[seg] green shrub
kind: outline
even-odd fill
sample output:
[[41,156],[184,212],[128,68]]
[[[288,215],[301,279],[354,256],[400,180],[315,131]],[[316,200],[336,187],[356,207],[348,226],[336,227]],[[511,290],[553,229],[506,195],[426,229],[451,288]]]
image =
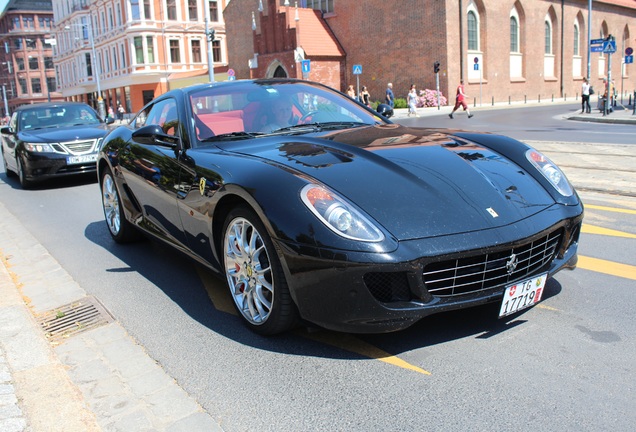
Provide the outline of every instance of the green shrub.
[[407,102],[405,98],[396,98],[394,102],[395,102],[394,108],[396,109],[401,108],[407,108]]

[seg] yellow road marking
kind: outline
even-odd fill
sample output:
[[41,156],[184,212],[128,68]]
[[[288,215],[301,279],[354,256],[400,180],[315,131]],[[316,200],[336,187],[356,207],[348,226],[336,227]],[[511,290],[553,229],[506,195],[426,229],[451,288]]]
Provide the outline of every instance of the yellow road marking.
[[603,206],[588,204],[584,204],[585,209],[593,209],[607,211],[621,213],[631,214],[636,215],[636,210],[626,209],[613,207]]
[[536,305],[536,307],[547,310],[560,312],[560,310],[556,308],[546,305],[542,303],[540,303]]
[[[412,365],[353,336],[343,333],[335,333],[327,331],[319,331],[315,333],[309,333],[301,331],[296,331],[295,334],[322,343],[328,344],[344,350],[358,354],[362,356],[378,360],[399,367],[427,375],[432,373]],[[223,292],[224,288],[224,284],[215,279],[199,266],[195,266],[198,274],[207,292],[210,299],[217,310],[237,316],[237,313],[230,296]]]
[[211,275],[209,274],[199,266],[195,266],[200,279],[202,281],[210,299],[217,310],[237,316],[238,314],[229,295],[224,295],[223,290],[224,284],[218,280],[212,279]]
[[617,237],[629,238],[636,239],[636,234],[620,231],[602,227],[587,224],[583,224],[582,228],[582,232],[585,233],[603,235]]
[[301,335],[316,341],[334,346],[341,349],[359,354],[365,357],[374,359],[402,368],[410,370],[427,375],[431,375],[431,372],[425,370],[410,364],[384,351],[353,336],[346,334],[340,334],[320,331],[315,333],[304,333]]
[[629,265],[585,256],[579,256],[577,267],[597,272],[629,279],[636,280],[636,266]]

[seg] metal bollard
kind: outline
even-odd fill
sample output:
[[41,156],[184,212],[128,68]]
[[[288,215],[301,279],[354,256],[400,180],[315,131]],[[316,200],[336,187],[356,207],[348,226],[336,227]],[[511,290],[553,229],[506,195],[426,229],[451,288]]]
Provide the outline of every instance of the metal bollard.
[[541,101],[541,97],[539,93],[538,98],[538,103],[542,102]]
[[492,98],[491,106],[494,106],[494,95]]
[[634,95],[633,102],[634,102],[632,106],[633,108],[632,116],[636,114],[636,91],[634,91],[633,97]]
[[528,103],[527,102],[527,95],[524,95],[524,104]]

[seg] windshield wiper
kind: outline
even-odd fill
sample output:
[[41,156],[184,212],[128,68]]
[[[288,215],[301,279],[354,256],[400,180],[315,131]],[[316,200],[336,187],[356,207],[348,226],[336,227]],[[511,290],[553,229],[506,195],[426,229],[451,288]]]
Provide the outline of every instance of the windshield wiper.
[[364,126],[369,126],[369,124],[361,122],[349,121],[342,121],[338,122],[318,122],[294,125],[274,130],[272,133],[274,134],[282,132],[287,132],[291,131],[296,132],[301,132],[305,130],[314,132],[315,131],[334,129],[347,128],[359,127]]
[[201,142],[207,142],[228,140],[240,138],[238,139],[246,139],[253,138],[259,136],[264,135],[264,133],[258,132],[248,132],[239,131],[233,132],[217,135],[202,139]]

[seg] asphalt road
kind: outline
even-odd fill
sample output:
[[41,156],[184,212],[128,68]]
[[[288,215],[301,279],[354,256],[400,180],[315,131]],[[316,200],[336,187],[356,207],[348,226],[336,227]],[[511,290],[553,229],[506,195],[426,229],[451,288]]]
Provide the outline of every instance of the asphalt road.
[[[429,317],[406,331],[385,335],[356,336],[312,329],[273,338],[260,338],[246,330],[228,306],[230,300],[223,285],[205,271],[170,250],[149,240],[123,247],[112,243],[103,220],[98,185],[91,179],[56,182],[44,188],[23,192],[16,181],[0,173],[0,200],[89,294],[96,296],[147,352],[228,431],[259,430],[263,431],[478,430],[524,430],[631,431],[636,423],[634,374],[636,367],[636,323],[633,318],[634,280],[616,274],[610,263],[636,266],[636,244],[633,239],[616,233],[636,233],[636,200],[601,194],[585,194],[587,231],[583,232],[580,251],[584,265],[573,272],[563,271],[547,284],[545,297],[541,305],[504,320],[497,320],[497,305]],[[518,134],[530,134],[533,140],[558,134],[527,128]],[[508,113],[499,128],[512,128]],[[496,116],[483,122],[496,122]],[[597,135],[587,133],[588,141]]]

